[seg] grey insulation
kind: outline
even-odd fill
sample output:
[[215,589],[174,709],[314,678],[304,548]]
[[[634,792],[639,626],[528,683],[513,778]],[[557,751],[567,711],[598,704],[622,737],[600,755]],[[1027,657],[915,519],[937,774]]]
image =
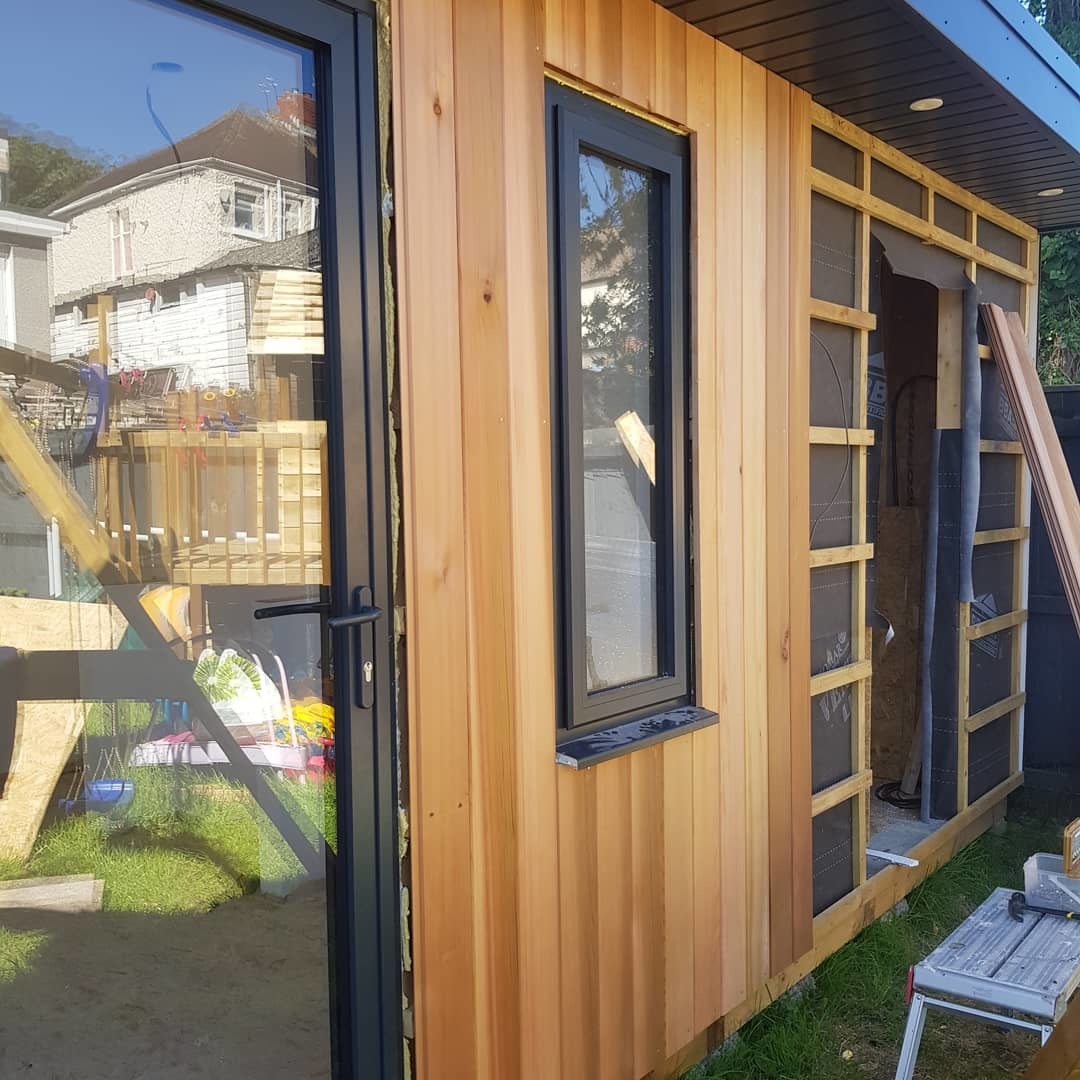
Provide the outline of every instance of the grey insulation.
[[923,751],[920,815],[922,820],[928,822],[931,818],[931,784],[928,779],[932,774],[933,748],[933,693],[931,673],[931,659],[936,612],[939,512],[939,487],[940,431],[936,429],[933,436],[928,496],[926,546],[924,573],[920,669],[920,717]]
[[962,378],[962,473],[960,511],[960,547],[959,592],[961,602],[970,602],[974,597],[972,582],[972,558],[979,513],[980,471],[980,438],[982,414],[982,377],[978,347],[978,297],[974,284],[968,281],[963,291],[961,360]]

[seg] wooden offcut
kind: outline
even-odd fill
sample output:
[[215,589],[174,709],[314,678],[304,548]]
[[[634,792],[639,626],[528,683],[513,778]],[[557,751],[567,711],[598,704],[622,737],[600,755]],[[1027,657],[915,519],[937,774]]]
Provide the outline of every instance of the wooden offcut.
[[1037,373],[1020,317],[1016,312],[1006,313],[996,304],[983,304],[980,309],[990,337],[992,347],[1019,429],[1020,435],[1055,557],[1075,624],[1080,630],[1080,503]]

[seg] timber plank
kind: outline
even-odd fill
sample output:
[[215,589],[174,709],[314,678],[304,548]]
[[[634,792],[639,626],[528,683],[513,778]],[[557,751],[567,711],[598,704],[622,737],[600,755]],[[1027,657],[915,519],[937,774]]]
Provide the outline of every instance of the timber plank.
[[513,710],[512,640],[505,617],[514,588],[510,528],[510,438],[507,423],[509,366],[504,363],[508,332],[505,302],[506,234],[503,220],[489,210],[507,202],[502,144],[490,135],[504,126],[502,21],[492,18],[487,0],[459,0],[454,5],[454,119],[457,219],[471,225],[457,230],[458,324],[461,391],[462,413],[471,419],[461,427],[467,599],[468,728],[472,840],[472,884],[476,986],[476,1043],[478,1076],[495,1077],[521,1072],[517,919],[517,866],[514,839],[514,727],[500,721]]
[[665,1021],[665,1057],[669,1055],[690,1040],[694,1033],[694,842],[693,745],[692,740],[676,738],[662,744],[663,773],[664,875]]
[[[748,983],[748,855],[752,842],[747,804],[748,771],[746,757],[748,726],[757,722],[745,706],[746,664],[743,616],[746,600],[743,543],[744,475],[743,410],[738,404],[743,401],[743,282],[740,274],[728,275],[725,287],[712,292],[716,321],[717,378],[713,408],[717,429],[717,473],[714,494],[718,536],[718,562],[722,570],[713,618],[717,619],[719,652],[701,658],[715,666],[719,673],[720,713],[725,726],[720,744],[721,882],[721,937],[723,944],[723,1010],[729,1009],[746,995]],[[722,259],[740,265],[743,246],[742,172],[743,118],[742,58],[727,46],[714,44],[716,108],[715,172],[717,197],[714,243],[719,267]]]
[[509,368],[508,430],[514,434],[509,443],[511,544],[513,567],[511,613],[514,648],[512,658],[512,713],[509,721],[515,728],[514,786],[518,912],[516,920],[522,1060],[538,1076],[554,1076],[560,1073],[561,1019],[559,953],[559,889],[557,776],[553,766],[555,731],[550,703],[555,699],[551,469],[547,233],[546,229],[545,116],[537,91],[543,81],[544,16],[530,0],[502,0],[504,109],[502,138],[506,191],[504,214],[506,233],[506,356],[515,356]]
[[810,96],[791,87],[790,133],[791,145],[791,190],[789,288],[791,306],[789,380],[789,455],[790,589],[791,797],[792,877],[792,940],[793,960],[813,947],[812,873],[810,650],[809,463],[810,342],[808,337],[810,284],[810,190],[803,180],[811,165]]
[[632,813],[631,754],[596,766],[596,841],[597,863],[596,914],[598,973],[598,1024],[594,1037],[598,1043],[599,1069],[596,1075],[603,1080],[620,1080],[633,1074],[635,1053],[634,1040],[627,1037],[626,1020],[634,1014],[633,941]]
[[790,96],[787,82],[770,73],[766,77],[766,226],[767,310],[765,370],[766,389],[765,416],[767,632],[766,672],[768,709],[769,863],[769,974],[782,970],[793,960],[791,739],[790,624],[791,573],[790,557],[792,524],[789,505],[790,453],[789,433],[790,267]]
[[[715,311],[697,306],[692,315],[691,369],[694,376],[694,446],[699,448],[694,479],[697,534],[695,572],[699,661],[697,669],[698,703],[720,710],[719,621],[714,614],[722,604],[717,491],[718,416],[717,387],[719,362]],[[715,726],[692,735],[694,780],[694,1029],[702,1030],[723,1011],[723,966],[726,961],[721,922],[721,814],[720,801],[721,729]],[[692,198],[691,296],[708,287],[717,277],[716,131],[715,44],[707,35],[687,32],[687,123],[691,130]]]
[[743,489],[742,534],[744,566],[743,601],[746,731],[746,816],[749,829],[746,878],[748,926],[748,974],[750,985],[759,985],[769,973],[769,844],[768,696],[766,658],[768,651],[767,609],[768,605],[766,549],[766,401],[767,397],[765,321],[760,314],[767,309],[766,195],[767,177],[766,117],[766,76],[763,69],[742,57],[742,388]]
[[400,311],[399,336],[403,437],[402,442],[406,596],[410,646],[408,653],[411,818],[413,841],[413,942],[417,1028],[417,1065],[420,1076],[437,1076],[440,1061],[453,1060],[464,1075],[477,1075],[475,988],[476,982],[472,882],[460,870],[472,864],[470,789],[469,785],[467,656],[463,634],[447,634],[446,627],[456,627],[467,602],[465,571],[458,290],[456,276],[445,272],[456,263],[458,226],[454,135],[453,28],[449,4],[424,7],[397,0],[393,6],[394,138],[397,149],[395,188],[401,211],[396,231]]
[[632,838],[631,864],[632,882],[631,889],[633,972],[633,1020],[634,1076],[642,1076],[666,1057],[665,974],[665,942],[666,932],[664,896],[665,863],[664,858],[664,762],[662,745],[655,745],[630,755],[631,773],[630,833]]

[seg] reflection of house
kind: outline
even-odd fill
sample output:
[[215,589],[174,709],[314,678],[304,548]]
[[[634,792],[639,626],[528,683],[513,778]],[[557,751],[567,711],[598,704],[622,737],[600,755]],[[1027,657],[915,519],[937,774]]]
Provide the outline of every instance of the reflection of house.
[[[63,225],[40,215],[0,204],[0,346],[18,344],[24,348],[47,354],[49,346],[49,322],[47,245],[64,231]],[[19,493],[19,489],[6,463],[0,459],[0,543],[6,555],[0,563],[0,591],[13,590],[27,591],[36,595],[49,594],[55,585],[55,560],[59,554],[56,532],[50,525],[43,526],[40,517]]]
[[49,293],[47,251],[49,240],[63,234],[64,225],[34,213],[0,205],[0,341],[15,343],[43,352],[49,352]]
[[175,144],[121,165],[77,190],[51,212],[70,227],[50,248],[53,306],[51,352],[54,359],[85,356],[98,348],[98,322],[88,311],[102,293],[111,297],[107,322],[110,369],[178,367],[197,385],[250,387],[249,327],[261,279],[255,266],[317,268],[308,240],[313,238],[317,215],[316,162],[311,127],[297,113],[293,96],[285,95],[272,116],[235,109]]

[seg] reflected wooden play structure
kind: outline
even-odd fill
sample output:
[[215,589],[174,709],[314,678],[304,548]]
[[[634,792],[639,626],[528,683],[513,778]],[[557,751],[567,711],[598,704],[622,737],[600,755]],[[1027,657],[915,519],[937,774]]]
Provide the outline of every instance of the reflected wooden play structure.
[[[55,520],[63,546],[80,570],[94,576],[104,591],[110,631],[91,640],[58,632],[52,640],[24,640],[5,626],[0,646],[6,646],[3,678],[9,689],[0,704],[22,747],[35,739],[50,761],[33,766],[37,784],[22,797],[14,757],[5,808],[16,854],[25,858],[39,829],[60,770],[64,769],[83,724],[83,701],[119,699],[185,701],[217,756],[250,791],[311,877],[324,874],[327,856],[307,836],[271,786],[261,758],[240,744],[192,681],[193,661],[209,635],[176,635],[144,597],[147,585],[189,586],[202,608],[203,588],[255,585],[304,588],[318,596],[329,581],[325,478],[327,446],[325,421],[295,418],[298,397],[295,376],[274,374],[276,366],[254,358],[255,386],[252,391],[176,390],[157,396],[140,427],[129,395],[109,402],[107,416],[81,453],[80,467],[89,474],[90,500],[81,494],[49,450],[42,420],[25,414],[13,398],[0,391],[0,456],[45,523]],[[75,369],[5,347],[0,372],[50,383],[77,405],[79,373]],[[38,723],[41,702],[67,701],[65,709],[48,711],[63,721],[57,738],[44,745]],[[115,648],[124,629],[130,628],[146,648],[125,651]],[[69,619],[69,601],[31,601],[55,609],[58,619]]]

